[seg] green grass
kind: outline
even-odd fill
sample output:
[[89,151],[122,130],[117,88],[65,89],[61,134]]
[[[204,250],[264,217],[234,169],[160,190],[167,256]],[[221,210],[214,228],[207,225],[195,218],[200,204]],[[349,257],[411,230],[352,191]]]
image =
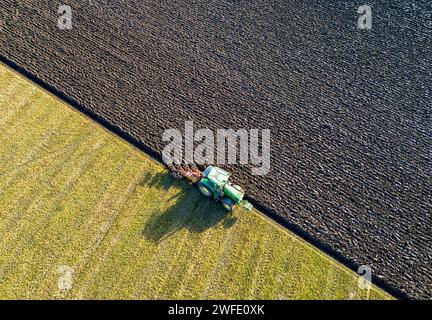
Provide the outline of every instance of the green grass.
[[[248,213],[237,209],[233,217],[227,217],[218,205],[202,196],[192,187],[182,181],[173,180],[161,166],[136,149],[4,66],[0,65],[0,231],[0,299],[53,299],[59,298],[114,299],[128,298],[147,299],[195,299],[199,298],[232,299],[386,299],[392,297],[375,287],[370,290],[358,290],[356,274],[255,211]],[[73,268],[71,290],[59,290],[58,283],[62,276],[58,269],[62,266]]]

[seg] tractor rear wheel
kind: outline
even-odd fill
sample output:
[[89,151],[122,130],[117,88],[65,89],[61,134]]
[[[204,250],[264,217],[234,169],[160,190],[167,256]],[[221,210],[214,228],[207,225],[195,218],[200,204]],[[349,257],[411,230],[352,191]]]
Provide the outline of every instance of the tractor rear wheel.
[[204,184],[200,182],[198,185],[198,188],[201,193],[205,196],[207,197],[211,197],[213,193],[212,192],[210,188]]
[[231,198],[225,197],[221,199],[221,203],[223,207],[227,212],[231,212],[232,211],[234,206],[234,202]]

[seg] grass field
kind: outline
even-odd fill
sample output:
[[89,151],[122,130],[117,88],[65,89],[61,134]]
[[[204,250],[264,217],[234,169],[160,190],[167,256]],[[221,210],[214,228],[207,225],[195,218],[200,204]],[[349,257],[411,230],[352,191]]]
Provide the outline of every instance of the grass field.
[[356,274],[255,211],[248,213],[238,210],[230,218],[212,201],[204,198],[192,187],[182,181],[173,180],[161,166],[133,147],[0,64],[0,260],[0,298],[48,299],[53,298],[108,299],[135,298],[139,299],[176,298],[305,299],[386,299],[391,297],[380,289],[358,290]]

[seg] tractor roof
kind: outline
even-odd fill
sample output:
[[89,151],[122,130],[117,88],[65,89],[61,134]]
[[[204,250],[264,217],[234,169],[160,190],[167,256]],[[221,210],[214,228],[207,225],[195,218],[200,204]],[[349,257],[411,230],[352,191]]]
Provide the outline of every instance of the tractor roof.
[[211,180],[219,184],[223,184],[227,182],[230,175],[231,174],[222,169],[216,167],[210,166],[206,168],[203,174],[206,177]]

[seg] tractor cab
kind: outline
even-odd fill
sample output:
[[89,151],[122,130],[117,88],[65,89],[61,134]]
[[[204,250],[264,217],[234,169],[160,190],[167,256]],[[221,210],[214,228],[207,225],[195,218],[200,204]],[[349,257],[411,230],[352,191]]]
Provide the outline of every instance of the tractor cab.
[[244,191],[241,187],[236,185],[232,185],[229,181],[230,173],[220,168],[210,166],[205,169],[203,173],[203,177],[198,184],[198,188],[201,192],[203,194],[208,197],[213,197],[216,201],[220,201],[225,210],[231,212],[235,204],[239,204],[247,210],[251,210],[252,206],[250,203],[243,199],[244,195]]

